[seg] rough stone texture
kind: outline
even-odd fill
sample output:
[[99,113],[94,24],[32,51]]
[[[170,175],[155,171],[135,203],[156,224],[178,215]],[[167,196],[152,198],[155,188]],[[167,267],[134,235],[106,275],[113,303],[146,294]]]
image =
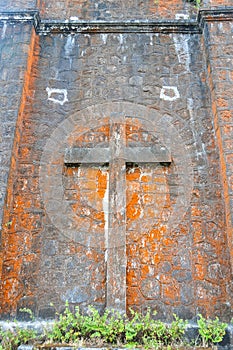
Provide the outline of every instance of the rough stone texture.
[[[228,243],[231,255],[231,259],[233,262],[233,247],[232,242],[233,228],[233,214],[232,210],[233,204],[233,196],[232,185],[233,181],[232,172],[233,146],[232,135],[233,137],[233,126],[232,121],[233,111],[232,94],[233,72],[233,42],[232,37],[233,31],[233,22],[226,22],[224,23],[210,23],[205,29],[206,52],[209,81],[211,91],[212,107],[214,119],[214,124],[220,152],[220,162],[222,173],[224,195],[226,211],[226,219],[228,238]],[[224,40],[228,44],[224,45]]]
[[[186,1],[180,0],[165,1],[161,0],[133,0],[127,1],[121,0],[109,1],[100,1],[96,2],[91,0],[87,1],[83,0],[79,1],[69,0],[65,1],[61,0],[57,0],[56,3],[46,0],[40,0],[39,7],[43,18],[64,19],[71,19],[88,20],[88,19],[103,20],[142,19],[142,18],[149,19],[181,19],[196,18],[197,8],[194,6],[195,0]],[[232,0],[203,0],[202,3],[203,8],[214,8],[228,6],[232,6]],[[55,7],[57,11],[53,11]]]
[[16,0],[18,1],[10,0],[0,0],[0,11],[14,11],[28,9],[32,9],[36,8],[38,1],[34,0]]
[[11,160],[11,152],[13,144],[16,121],[22,93],[25,71],[27,63],[27,58],[32,27],[32,25],[15,25],[4,22],[0,24],[0,35],[1,39],[0,44],[0,56],[1,66],[0,70],[1,74],[0,87],[1,91],[0,100],[1,109],[0,116],[0,229],[1,227],[4,201],[6,194],[7,181]]
[[[27,65],[17,122],[8,179],[8,195],[5,202],[2,237],[1,300],[1,316],[20,316],[20,307],[30,307],[38,317],[53,318],[56,311],[62,311],[66,299],[73,306],[79,305],[85,310],[90,303],[102,310],[113,296],[110,305],[114,305],[119,289],[119,280],[124,277],[122,295],[126,292],[126,306],[142,311],[148,307],[158,312],[158,316],[169,320],[174,312],[183,317],[192,319],[199,311],[205,315],[217,315],[229,321],[232,317],[231,226],[231,148],[232,42],[232,22],[225,22],[223,17],[220,23],[208,23],[201,34],[157,33],[50,34],[39,36],[32,32],[29,49],[26,45]],[[119,10],[114,2],[105,3],[97,2],[96,9],[91,1],[80,6],[80,1],[41,2],[41,15],[45,18],[60,18],[119,19]],[[146,2],[140,3],[124,2],[125,9],[120,19],[145,17],[152,18],[174,18],[175,13],[197,13],[192,5],[182,1]],[[117,141],[120,134],[126,147],[150,147],[158,145],[171,151],[172,162],[148,163],[125,162]],[[68,166],[65,162],[66,149],[75,148],[109,148],[111,154],[120,154],[109,164],[86,164],[82,162]],[[118,133],[113,126],[116,120],[120,120],[124,133]],[[120,278],[114,282],[113,267]],[[108,16],[108,6],[114,9]],[[22,38],[22,53],[26,40]],[[125,256],[128,264],[125,270]],[[21,64],[25,67],[25,59]]]
[[203,0],[202,5],[202,7],[206,7],[206,6],[208,7],[215,8],[227,6],[232,6],[232,1],[230,0]]
[[168,18],[185,18],[195,16],[196,10],[192,5],[181,0],[166,1],[168,2],[151,0],[143,1],[134,0],[126,1],[122,0],[114,1],[101,1],[97,2],[93,1],[83,1],[85,0],[77,1],[56,1],[56,13],[54,10],[54,4],[48,0],[41,0],[41,9],[42,17],[47,18],[51,18],[59,19],[57,18],[69,19],[76,18],[84,20],[89,19],[104,20],[139,19],[143,18],[150,19],[163,17]]

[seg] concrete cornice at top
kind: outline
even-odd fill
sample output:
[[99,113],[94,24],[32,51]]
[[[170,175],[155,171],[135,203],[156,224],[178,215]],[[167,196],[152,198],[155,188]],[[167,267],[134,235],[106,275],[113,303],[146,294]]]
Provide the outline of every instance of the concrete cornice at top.
[[144,19],[115,21],[93,20],[67,20],[63,21],[55,20],[41,19],[39,11],[35,10],[0,12],[0,24],[6,22],[14,23],[21,22],[32,22],[37,34],[42,35],[50,34],[89,33],[193,33],[201,33],[205,23],[207,22],[226,21],[233,21],[233,7],[223,7],[225,8],[205,9],[200,9],[197,16],[197,19],[183,20],[146,20]]

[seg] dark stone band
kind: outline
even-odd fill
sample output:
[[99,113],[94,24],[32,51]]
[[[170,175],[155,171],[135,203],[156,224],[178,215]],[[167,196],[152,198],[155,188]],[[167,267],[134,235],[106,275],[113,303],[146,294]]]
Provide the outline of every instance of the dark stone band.
[[214,9],[204,9],[199,11],[196,20],[192,19],[188,20],[146,20],[142,19],[136,20],[114,21],[92,21],[76,20],[78,21],[70,20],[69,22],[56,20],[42,20],[38,11],[0,12],[0,24],[6,22],[32,22],[37,33],[41,35],[46,34],[65,33],[63,34],[76,33],[191,33],[189,34],[201,33],[205,22],[224,21],[233,21],[233,7],[224,8],[220,8]]

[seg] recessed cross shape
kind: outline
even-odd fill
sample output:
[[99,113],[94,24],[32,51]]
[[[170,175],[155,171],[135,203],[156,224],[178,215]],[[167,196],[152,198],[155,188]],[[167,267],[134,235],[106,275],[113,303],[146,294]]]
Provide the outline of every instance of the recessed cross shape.
[[166,147],[156,145],[148,147],[134,147],[126,146],[126,133],[124,120],[120,121],[112,122],[110,126],[110,130],[109,147],[78,148],[78,147],[66,149],[64,161],[67,166],[73,166],[77,164],[96,164],[109,163],[109,185],[108,208],[106,247],[106,260],[107,266],[106,289],[106,300],[107,308],[125,312],[126,308],[126,261],[127,263],[126,251],[126,163],[171,163],[171,154]]

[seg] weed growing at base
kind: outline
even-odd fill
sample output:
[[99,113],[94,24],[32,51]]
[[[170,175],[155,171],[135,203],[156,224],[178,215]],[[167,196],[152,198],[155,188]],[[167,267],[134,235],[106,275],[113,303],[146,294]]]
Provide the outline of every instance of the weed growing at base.
[[214,343],[220,343],[223,338],[225,334],[227,325],[226,323],[222,323],[220,322],[218,317],[217,316],[214,320],[206,319],[200,314],[199,313],[199,318],[197,322],[200,336],[202,340],[202,346],[207,347]]
[[17,350],[19,345],[23,344],[27,344],[36,340],[38,336],[34,330],[30,329],[25,329],[17,327],[15,328],[17,329],[13,330],[0,331],[0,350]]
[[[64,314],[59,314],[57,319],[50,330],[44,330],[44,334],[40,335],[36,334],[34,330],[18,328],[17,324],[14,330],[0,331],[0,350],[16,350],[20,344],[36,343],[53,344],[51,343],[68,344],[76,344],[79,346],[105,346],[132,347],[142,347],[146,349],[157,349],[177,347],[184,345],[189,345],[185,339],[185,333],[188,322],[180,318],[174,314],[174,319],[170,324],[154,319],[155,313],[151,314],[149,309],[145,315],[143,315],[130,309],[130,316],[123,315],[118,312],[106,310],[102,315],[93,306],[89,306],[87,315],[83,315],[77,306],[75,313],[71,312],[67,302]],[[216,316],[215,320],[205,319],[202,315],[198,315],[198,321],[199,338],[192,341],[205,347],[221,342],[226,332],[227,324],[220,322]],[[26,309],[20,310],[26,312],[33,318],[31,311]]]

